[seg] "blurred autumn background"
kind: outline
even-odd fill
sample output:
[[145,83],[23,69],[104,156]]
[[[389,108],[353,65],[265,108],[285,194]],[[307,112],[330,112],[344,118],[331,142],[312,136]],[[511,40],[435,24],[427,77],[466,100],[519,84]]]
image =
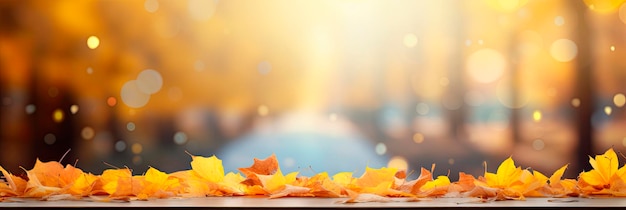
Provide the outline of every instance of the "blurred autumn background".
[[284,171],[318,172],[363,171],[365,167],[393,166],[414,171],[437,164],[436,174],[449,174],[453,179],[459,171],[481,176],[485,160],[490,171],[511,154],[519,165],[549,174],[569,162],[566,177],[573,178],[588,166],[588,155],[600,153],[610,147],[622,152],[626,146],[626,114],[624,110],[626,86],[626,5],[623,0],[465,0],[416,1],[340,0],[336,1],[280,0],[250,1],[218,0],[1,0],[0,8],[0,165],[19,175],[19,166],[31,167],[37,157],[44,161],[59,160],[71,148],[62,161],[97,174],[110,166],[128,167],[139,173],[152,166],[168,172],[190,168],[188,152],[195,155],[218,155],[228,172],[251,165],[253,157],[265,158],[275,152]]

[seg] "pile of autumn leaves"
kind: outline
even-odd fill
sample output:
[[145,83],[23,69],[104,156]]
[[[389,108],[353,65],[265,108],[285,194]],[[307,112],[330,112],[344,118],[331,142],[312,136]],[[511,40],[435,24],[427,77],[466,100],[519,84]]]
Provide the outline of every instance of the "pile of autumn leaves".
[[104,201],[117,200],[143,200],[167,198],[222,196],[264,195],[270,198],[291,197],[343,197],[348,202],[386,201],[393,197],[405,197],[407,201],[430,197],[474,197],[483,199],[502,200],[516,199],[521,201],[526,197],[556,197],[605,195],[614,196],[626,196],[626,167],[619,168],[619,159],[612,148],[603,154],[589,160],[593,170],[580,173],[578,179],[561,179],[567,164],[548,177],[537,171],[522,168],[515,165],[513,160],[509,158],[502,162],[495,173],[487,172],[477,178],[469,174],[459,173],[459,181],[451,182],[447,176],[433,177],[432,170],[422,168],[419,177],[414,180],[407,180],[405,171],[389,168],[372,169],[368,167],[360,177],[356,177],[350,172],[343,172],[331,176],[325,172],[317,174],[311,177],[299,176],[297,172],[283,174],[274,155],[263,160],[255,159],[252,166],[238,169],[241,173],[225,173],[220,159],[214,156],[210,157],[192,156],[191,170],[180,171],[168,174],[151,167],[141,176],[133,176],[130,169],[126,168],[105,170],[101,175],[86,173],[72,165],[62,166],[58,161],[42,162],[37,160],[32,170],[26,170],[26,177],[15,176],[0,167],[5,180],[0,180],[0,201],[15,198],[35,198],[43,200],[79,200],[85,198]]

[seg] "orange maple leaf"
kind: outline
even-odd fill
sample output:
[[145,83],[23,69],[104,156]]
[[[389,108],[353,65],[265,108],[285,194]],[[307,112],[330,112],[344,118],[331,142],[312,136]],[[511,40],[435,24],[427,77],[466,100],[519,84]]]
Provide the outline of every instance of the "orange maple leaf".
[[255,185],[262,185],[257,175],[270,175],[275,174],[279,167],[275,154],[272,155],[262,160],[255,158],[253,159],[254,161],[253,165],[247,168],[239,168],[239,170],[245,175],[247,179],[243,183],[250,186]]
[[462,193],[467,192],[475,188],[475,186],[474,182],[476,181],[475,177],[469,174],[467,174],[463,172],[459,172],[459,179],[457,182],[451,183],[450,187],[449,188],[449,193],[458,193],[458,194]]
[[0,171],[3,175],[6,181],[7,182],[0,182],[0,197],[19,196],[23,195],[25,191],[27,185],[27,181],[21,178],[10,173],[0,166]]
[[323,172],[315,175],[306,181],[305,187],[311,188],[311,192],[314,196],[319,197],[341,197],[342,195],[346,195],[344,187],[332,181],[329,176],[327,172]]

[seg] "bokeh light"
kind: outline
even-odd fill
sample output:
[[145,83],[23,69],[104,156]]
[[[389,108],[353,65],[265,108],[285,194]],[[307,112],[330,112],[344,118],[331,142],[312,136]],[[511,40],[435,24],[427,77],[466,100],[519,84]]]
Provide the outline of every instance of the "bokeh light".
[[163,79],[161,75],[158,71],[151,69],[147,69],[142,71],[141,71],[137,77],[136,82],[136,84],[139,90],[143,93],[148,95],[157,93],[162,87],[163,83]]
[[79,110],[79,106],[75,104],[74,104],[70,106],[70,113],[73,114],[77,114]]
[[613,111],[611,106],[605,106],[603,109],[604,113],[608,116],[612,114]]
[[532,117],[535,122],[538,122],[542,120],[542,112],[538,110],[534,110],[536,111],[533,111]]
[[117,99],[115,97],[111,96],[107,98],[107,102],[106,102],[108,106],[112,107],[116,105],[117,103]]
[[140,108],[144,106],[148,103],[150,99],[150,95],[145,93],[140,90],[135,79],[127,82],[122,86],[121,91],[121,98],[124,103],[128,106],[132,108]]
[[614,105],[621,108],[622,107],[626,104],[626,96],[624,94],[620,93],[616,94],[615,94],[613,98]]
[[427,115],[429,113],[430,109],[431,108],[427,105],[429,104],[423,103],[418,103],[416,106],[416,112],[420,115]]
[[389,161],[387,165],[388,168],[395,168],[402,172],[402,170],[407,171],[408,169],[408,162],[404,157],[398,156],[393,156]]
[[120,140],[115,143],[115,149],[117,152],[121,152],[125,151],[127,146],[126,142]]
[[501,77],[504,73],[506,67],[506,63],[504,58],[502,54],[495,50],[486,48],[488,49],[482,49],[471,54],[468,59],[466,68],[470,76],[476,81],[482,83],[490,83],[495,81]]
[[187,134],[179,131],[175,133],[173,139],[174,143],[178,145],[182,145],[186,143],[188,140]]
[[568,39],[560,39],[555,41],[551,44],[550,51],[550,55],[556,60],[562,62],[568,62],[572,60],[577,56],[578,50],[577,44]]
[[545,142],[541,139],[535,139],[534,141],[533,139],[532,145],[533,149],[539,151],[544,149],[545,147]]
[[142,153],[143,149],[143,148],[142,144],[138,143],[133,143],[131,147],[131,150],[133,154],[138,154]]
[[573,98],[570,103],[572,103],[570,104],[574,107],[579,107],[581,103],[581,102],[579,98]]
[[386,144],[382,143],[382,142],[376,144],[375,149],[376,154],[381,155],[383,155],[387,153],[387,148]]
[[26,114],[30,114],[29,115],[34,113],[36,110],[36,106],[33,104],[28,104],[25,108],[25,110]]
[[87,45],[89,49],[96,49],[100,44],[100,39],[96,36],[89,36],[87,40]]
[[134,155],[132,161],[134,165],[141,165],[143,162],[143,158],[140,156],[139,155],[135,155],[135,157]]
[[554,21],[555,25],[560,26],[564,25],[565,24],[565,20],[562,16],[558,16],[556,17],[555,17]]
[[126,128],[127,130],[132,132],[133,131],[136,129],[136,126],[134,122],[129,122],[126,124]]
[[422,133],[415,133],[413,136],[413,142],[420,144],[420,143],[424,142],[425,137],[424,136]]
[[63,121],[64,117],[64,113],[61,109],[57,109],[55,110],[54,111],[52,117],[54,122],[59,123]]
[[56,136],[54,134],[50,133],[49,133],[44,136],[44,143],[48,144],[46,145],[51,145],[55,143],[56,141]]
[[95,130],[91,127],[87,126],[88,127],[84,127],[81,131],[81,137],[86,140],[89,140],[94,138],[95,134]]

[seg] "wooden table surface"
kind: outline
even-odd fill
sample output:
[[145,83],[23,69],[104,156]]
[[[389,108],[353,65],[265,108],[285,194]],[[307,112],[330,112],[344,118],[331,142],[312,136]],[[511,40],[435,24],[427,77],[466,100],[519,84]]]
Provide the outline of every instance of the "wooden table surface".
[[344,203],[345,198],[286,198],[270,199],[266,197],[207,197],[205,198],[159,199],[144,201],[116,202],[109,202],[82,200],[76,201],[67,200],[55,201],[43,201],[24,199],[11,202],[0,202],[0,208],[6,209],[25,208],[114,208],[118,209],[131,208],[159,208],[176,209],[181,208],[216,209],[230,208],[245,209],[299,209],[306,208],[310,209],[327,208],[410,208],[433,209],[446,209],[463,207],[467,209],[486,207],[523,209],[528,208],[554,209],[559,208],[595,208],[599,207],[610,208],[626,208],[626,198],[528,198],[524,201],[496,201],[482,202],[474,198],[443,198],[427,199],[411,202],[405,202],[402,198],[394,199],[390,202]]

